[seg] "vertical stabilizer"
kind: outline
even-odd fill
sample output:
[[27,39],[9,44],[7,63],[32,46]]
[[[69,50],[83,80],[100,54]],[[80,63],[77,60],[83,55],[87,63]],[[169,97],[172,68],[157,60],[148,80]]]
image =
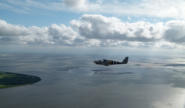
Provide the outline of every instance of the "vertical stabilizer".
[[125,57],[125,58],[122,62],[123,64],[127,64],[128,62],[128,58],[130,57]]

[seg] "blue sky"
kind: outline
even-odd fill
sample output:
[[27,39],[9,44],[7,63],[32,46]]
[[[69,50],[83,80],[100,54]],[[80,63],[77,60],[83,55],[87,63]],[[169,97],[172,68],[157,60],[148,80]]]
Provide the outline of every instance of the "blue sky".
[[[119,17],[121,20],[126,21],[133,22],[137,21],[142,20],[153,22],[160,21],[167,21],[173,19],[177,19],[179,18],[164,16],[158,17],[154,15],[143,15],[138,15],[134,13],[132,14],[131,12],[128,16],[127,12],[124,13],[108,12],[102,9],[100,13],[97,8],[97,11],[95,6],[94,11],[93,9],[85,11],[85,9],[79,10],[81,9],[76,8],[74,9],[70,9],[70,7],[62,5],[64,1],[68,1],[66,0],[19,0],[15,1],[11,0],[4,0],[0,1],[0,7],[1,5],[0,11],[1,15],[0,18],[7,21],[8,22],[14,24],[19,24],[27,26],[31,26],[35,25],[40,26],[45,26],[50,25],[54,23],[58,24],[62,23],[63,24],[69,24],[69,22],[73,19],[78,18],[83,14],[87,14],[85,13],[92,14],[99,14],[107,16],[112,16]],[[147,3],[145,0],[112,0],[96,0],[89,0],[87,4],[99,5],[103,7],[101,8],[107,8],[102,6],[106,3],[107,7],[117,7],[116,3],[117,4],[124,4],[123,6],[121,5],[118,7],[124,7],[126,4],[129,8],[135,5],[140,4],[144,1]],[[57,5],[54,10],[52,3],[56,3]],[[120,9],[117,11],[122,11],[121,8],[117,8]],[[58,10],[57,7],[61,7]],[[73,0],[67,0],[70,1],[75,1]],[[80,1],[84,1],[86,0],[82,0]],[[137,14],[137,10],[135,10],[136,12]],[[42,6],[38,6],[41,5],[42,3]],[[161,0],[156,1],[157,2]],[[125,10],[125,8],[122,9]],[[143,8],[145,7],[140,7]]]
[[178,0],[174,1],[170,0],[105,0],[15,0],[0,0],[0,44],[5,46],[8,45],[20,45],[37,46],[59,46],[66,47],[64,46],[75,47],[116,47],[147,48],[178,48],[182,49],[184,45],[185,41],[185,20],[184,22],[185,14],[185,0]]
[[[14,9],[2,8],[0,11],[1,15],[0,18],[5,20],[13,24],[18,24],[28,26],[35,26],[33,25],[40,26],[46,26],[50,25],[54,23],[59,24],[69,24],[69,21],[75,18],[77,18],[82,14],[80,13],[71,12],[61,11],[55,11],[44,9],[37,8],[35,7],[30,9],[28,12],[26,11],[21,12],[22,8],[19,7],[19,5],[12,6],[17,9],[17,11],[14,11]],[[46,2],[46,0],[41,0],[38,2]],[[3,2],[3,4],[8,4],[8,2],[6,1]],[[50,0],[47,0],[48,2],[52,0]],[[51,1],[53,2],[54,0]],[[9,5],[11,6],[13,5]]]

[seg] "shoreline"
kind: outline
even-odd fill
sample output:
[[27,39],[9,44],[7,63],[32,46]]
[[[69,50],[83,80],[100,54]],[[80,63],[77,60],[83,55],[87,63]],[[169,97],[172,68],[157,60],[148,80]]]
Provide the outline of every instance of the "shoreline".
[[14,73],[8,72],[4,72],[0,71],[0,89],[5,88],[20,86],[24,85],[33,84],[38,82],[42,79],[41,78],[36,76],[23,74]]

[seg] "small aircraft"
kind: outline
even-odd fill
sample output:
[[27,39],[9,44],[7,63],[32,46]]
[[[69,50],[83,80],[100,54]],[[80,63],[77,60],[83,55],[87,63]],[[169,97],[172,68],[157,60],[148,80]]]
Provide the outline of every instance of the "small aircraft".
[[107,66],[112,65],[123,64],[127,64],[128,62],[128,58],[130,57],[125,57],[125,58],[122,62],[110,60],[106,60],[106,59],[94,61],[95,64]]

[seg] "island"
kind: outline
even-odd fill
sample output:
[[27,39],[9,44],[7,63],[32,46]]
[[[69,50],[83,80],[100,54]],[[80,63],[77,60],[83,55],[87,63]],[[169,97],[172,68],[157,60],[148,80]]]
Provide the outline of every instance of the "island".
[[30,75],[21,74],[6,72],[0,72],[0,89],[3,88],[14,87],[24,85],[32,84],[37,82],[41,80],[41,78],[36,76]]

